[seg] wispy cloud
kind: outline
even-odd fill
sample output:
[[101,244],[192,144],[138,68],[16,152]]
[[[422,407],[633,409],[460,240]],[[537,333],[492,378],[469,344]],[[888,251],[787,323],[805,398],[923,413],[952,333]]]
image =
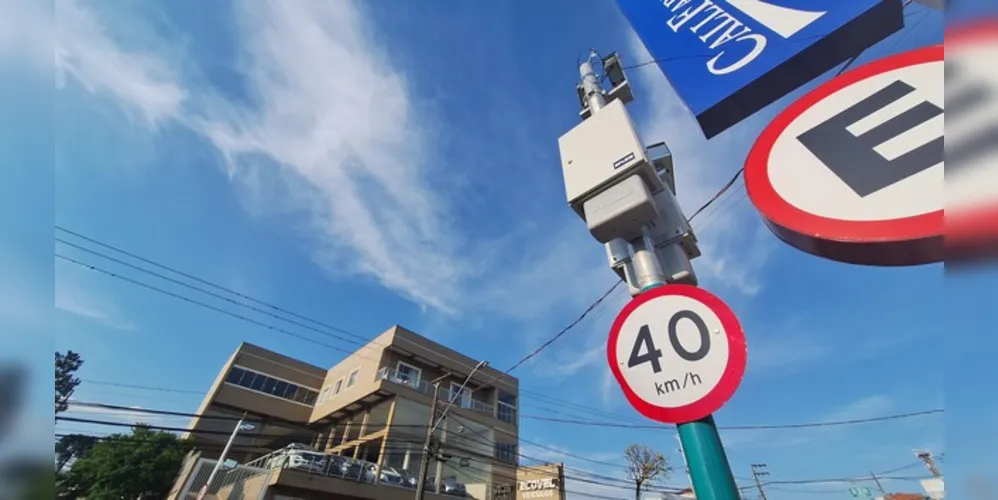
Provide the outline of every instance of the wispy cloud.
[[584,286],[559,287],[556,281],[570,275],[581,284],[606,281],[600,246],[589,240],[580,252],[585,230],[578,223],[523,242],[470,240],[449,201],[464,197],[454,189],[474,189],[445,182],[436,157],[441,139],[438,126],[412,97],[411,79],[398,68],[388,50],[372,36],[374,29],[359,2],[286,3],[277,1],[238,3],[234,7],[240,70],[251,99],[231,100],[222,90],[197,85],[163,54],[126,49],[101,14],[72,0],[60,2],[57,66],[64,78],[72,78],[93,94],[112,96],[155,128],[170,120],[190,128],[214,146],[249,210],[265,214],[301,216],[291,227],[301,229],[317,264],[332,274],[368,278],[422,306],[454,317],[470,311],[486,311],[531,320],[557,306],[576,306],[592,296]]
[[138,111],[148,126],[156,127],[167,120],[179,117],[187,92],[178,82],[179,77],[168,64],[157,55],[125,50],[115,43],[96,15],[83,7],[76,0],[60,0],[56,2],[55,59],[56,81],[63,84],[67,76],[71,76],[90,92],[111,95],[118,101],[128,106],[129,111]]
[[111,329],[125,331],[134,330],[135,325],[123,318],[113,305],[107,300],[94,293],[88,293],[69,285],[57,283],[55,291],[55,308],[63,312],[77,316],[84,319]]

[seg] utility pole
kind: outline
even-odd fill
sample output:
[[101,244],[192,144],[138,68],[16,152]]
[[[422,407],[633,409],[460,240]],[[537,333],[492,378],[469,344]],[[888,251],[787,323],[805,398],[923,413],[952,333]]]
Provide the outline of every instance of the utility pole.
[[[486,361],[480,361],[471,371],[464,380],[456,394],[452,394],[439,417],[436,416],[441,382],[449,376],[445,375],[432,380],[433,392],[426,435],[422,451],[422,458],[418,475],[415,496],[416,500],[423,500],[431,453],[433,435],[436,430],[457,398],[461,396],[464,389],[478,370],[488,364]],[[441,478],[436,478],[438,485]]]
[[[771,474],[767,471],[766,472],[767,464],[752,464],[751,466],[754,479],[758,489],[760,496],[761,500],[767,500],[767,498],[761,482],[759,477],[767,476]],[[731,498],[737,498],[736,496]]]
[[[671,283],[682,283],[696,286],[697,281],[689,260],[701,254],[686,218],[674,197],[675,191],[670,153],[663,166],[655,159],[649,159],[662,188],[652,190],[663,216],[653,224],[644,224],[638,233],[604,243],[612,268],[627,282],[631,296]],[[712,414],[698,420],[677,425],[680,442],[692,485],[698,500],[731,500],[741,498]],[[602,75],[597,76],[592,63],[601,57],[594,49],[588,59],[579,65],[580,83],[576,86],[581,108],[580,115],[584,120],[592,117],[608,106],[608,101],[620,100],[624,105],[634,99],[617,54],[612,54],[601,60]],[[609,80],[611,89],[608,93],[601,86],[602,80]],[[666,227],[672,232],[667,238],[660,233]],[[660,203],[656,193],[664,195]],[[570,204],[574,203],[570,194]]]
[[197,500],[202,500],[207,493],[209,488],[212,484],[226,459],[228,453],[240,430],[249,430],[254,427],[250,424],[243,423],[248,413],[244,412],[244,414],[236,424],[225,445],[205,484],[202,487],[198,495]]
[[427,427],[427,431],[422,449],[422,458],[416,486],[416,500],[423,500],[426,480],[429,466],[431,442],[436,426],[437,421],[435,417],[441,381],[442,377],[433,381],[433,394],[430,409],[429,422]]
[[935,460],[931,452],[927,450],[923,451],[916,451],[916,455],[926,466],[930,472],[934,477],[942,477],[942,473],[941,473],[936,465]]
[[886,491],[883,487],[877,476],[874,472],[870,472],[871,476],[881,494],[885,496],[888,495]]

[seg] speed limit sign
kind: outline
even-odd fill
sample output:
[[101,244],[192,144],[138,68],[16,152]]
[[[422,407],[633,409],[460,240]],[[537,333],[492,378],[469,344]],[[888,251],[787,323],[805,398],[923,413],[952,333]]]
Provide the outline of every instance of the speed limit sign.
[[719,298],[697,287],[685,285],[667,285],[644,292],[631,301],[619,314],[613,324],[608,341],[607,352],[610,368],[630,404],[646,417],[664,423],[683,423],[698,420],[715,412],[727,402],[739,386],[745,371],[747,355],[744,333],[734,313]]

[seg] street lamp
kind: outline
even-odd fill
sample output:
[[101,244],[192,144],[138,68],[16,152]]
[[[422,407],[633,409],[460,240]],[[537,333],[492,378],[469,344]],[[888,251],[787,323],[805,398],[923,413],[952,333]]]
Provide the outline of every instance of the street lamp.
[[229,451],[239,432],[242,431],[247,432],[254,429],[255,425],[244,421],[246,414],[245,412],[234,428],[223,450],[206,482],[202,487],[198,495],[197,500],[202,500],[207,493],[209,487],[214,481],[218,473],[226,459]]

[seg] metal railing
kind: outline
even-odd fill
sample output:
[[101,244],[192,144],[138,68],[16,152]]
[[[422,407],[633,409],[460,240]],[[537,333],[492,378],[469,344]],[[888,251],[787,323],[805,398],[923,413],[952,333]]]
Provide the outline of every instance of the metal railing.
[[[400,374],[397,370],[393,370],[388,367],[383,367],[377,372],[376,379],[391,382],[397,384],[406,386],[419,392],[432,396],[433,392],[433,386],[428,382],[420,379],[416,379],[404,374]],[[502,419],[496,412],[496,408],[490,404],[474,399],[467,395],[461,395],[455,401],[455,406],[472,410]],[[455,394],[449,390],[441,390],[439,394],[438,399],[446,402],[451,400]],[[512,420],[505,420],[511,423]]]

